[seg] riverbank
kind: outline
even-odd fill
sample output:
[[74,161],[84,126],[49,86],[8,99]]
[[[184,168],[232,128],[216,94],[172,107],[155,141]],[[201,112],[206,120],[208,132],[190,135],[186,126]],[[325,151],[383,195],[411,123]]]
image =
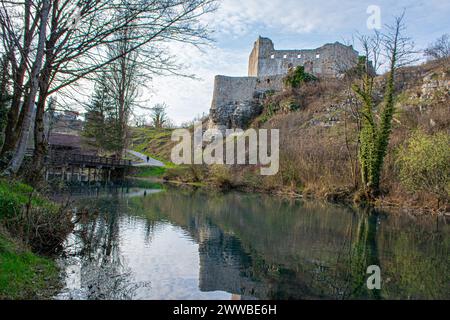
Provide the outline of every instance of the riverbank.
[[73,227],[69,214],[28,185],[16,181],[0,180],[0,299],[7,300],[24,300],[49,299],[61,288],[60,271],[55,261],[54,256],[68,234],[72,231]]
[[[197,166],[189,165],[170,168],[160,174],[153,169],[142,176],[160,176],[167,181],[204,185],[222,189],[236,189],[241,191],[266,193],[294,197],[313,198],[354,205],[363,202],[359,155],[360,147],[360,113],[361,105],[351,89],[352,77],[341,80],[328,79],[302,85],[298,88],[286,88],[279,92],[272,92],[256,101],[262,112],[256,119],[250,120],[247,127],[253,129],[279,129],[280,136],[279,173],[273,176],[261,176],[259,166]],[[378,208],[392,208],[417,212],[421,214],[450,214],[450,208],[450,134],[450,123],[448,115],[450,102],[450,66],[440,61],[399,69],[395,95],[395,111],[391,136],[381,175],[379,196],[373,205]],[[133,148],[150,156],[154,155],[168,162],[174,145],[169,130],[142,128],[133,131]],[[376,118],[383,103],[382,96],[386,75],[375,78],[376,105]]]
[[14,239],[7,238],[4,232],[0,231],[0,300],[24,300],[49,299],[56,293],[61,286],[59,275],[60,271],[53,259],[37,255],[32,252],[21,244],[17,244]]
[[[178,166],[157,173],[153,172],[151,176],[136,176],[139,180],[144,181],[148,180],[154,183],[167,183],[171,185],[191,187],[217,191],[237,191],[245,193],[254,193],[271,195],[288,199],[299,199],[323,201],[333,204],[340,204],[352,207],[352,206],[362,206],[354,201],[358,191],[349,187],[324,190],[306,190],[284,185],[273,185],[269,188],[258,179],[265,179],[256,175],[247,176],[245,181],[241,180],[237,182],[232,178],[233,176],[228,172],[229,168],[225,167],[221,169],[210,170],[204,167]],[[448,216],[450,212],[448,207],[435,208],[431,205],[415,205],[403,199],[395,199],[387,197],[381,197],[372,205],[374,209],[391,211],[391,212],[412,214],[417,215],[437,215]]]

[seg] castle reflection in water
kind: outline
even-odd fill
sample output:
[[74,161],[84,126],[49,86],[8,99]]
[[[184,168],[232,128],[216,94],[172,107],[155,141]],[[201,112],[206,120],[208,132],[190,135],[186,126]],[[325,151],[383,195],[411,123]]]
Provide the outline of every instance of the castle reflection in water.
[[[445,218],[421,218],[405,215],[394,215],[378,212],[360,212],[341,206],[326,204],[283,200],[268,196],[233,193],[223,194],[210,194],[200,191],[170,189],[160,193],[144,192],[140,190],[116,190],[89,196],[83,195],[76,203],[80,221],[78,229],[68,242],[66,257],[61,260],[69,270],[68,285],[58,298],[87,299],[359,299],[383,299],[394,298],[427,299],[448,298],[448,250],[450,234]],[[369,265],[379,265],[383,272],[383,287],[381,291],[369,291],[366,284],[366,270]],[[83,216],[84,208],[97,208],[97,214]]]

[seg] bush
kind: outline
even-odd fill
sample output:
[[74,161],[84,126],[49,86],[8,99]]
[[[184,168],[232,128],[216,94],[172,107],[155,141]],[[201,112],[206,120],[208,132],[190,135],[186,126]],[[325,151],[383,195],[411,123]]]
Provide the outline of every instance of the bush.
[[50,202],[38,194],[29,186],[22,183],[0,180],[0,225],[10,232],[19,241],[32,249],[35,253],[52,253],[61,245],[73,228],[70,213],[65,208],[61,208],[55,204]]
[[194,184],[201,184],[207,177],[208,173],[207,167],[203,165],[184,165],[182,166],[177,166],[172,168],[168,168],[165,173],[163,177],[164,180],[170,182],[178,182]]
[[302,84],[310,82],[317,81],[316,77],[306,72],[305,71],[304,66],[299,66],[294,69],[290,70],[288,74],[284,79],[284,84],[286,87],[293,88],[299,88]]
[[448,134],[440,132],[434,135],[428,135],[422,132],[416,132],[407,142],[406,147],[401,148],[399,153],[398,160],[400,167],[400,178],[403,185],[411,192],[421,191],[435,195],[439,201],[448,201],[450,193],[450,138]]
[[229,189],[233,186],[232,179],[232,174],[228,166],[222,165],[213,165],[210,169],[209,173],[211,182],[217,187],[223,189]]

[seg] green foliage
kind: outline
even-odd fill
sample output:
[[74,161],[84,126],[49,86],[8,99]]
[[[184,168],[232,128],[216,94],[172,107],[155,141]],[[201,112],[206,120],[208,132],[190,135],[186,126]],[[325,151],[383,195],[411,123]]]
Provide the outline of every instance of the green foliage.
[[280,102],[280,107],[281,111],[286,113],[298,111],[300,108],[300,106],[294,97],[290,97],[286,99],[285,99]]
[[172,132],[174,130],[168,129],[159,129],[147,127],[142,128],[132,128],[131,133],[131,144],[130,148],[135,151],[149,156],[164,163],[168,167],[174,166],[170,162],[172,147],[173,149],[174,144],[171,140]]
[[283,80],[285,86],[291,88],[299,88],[302,84],[310,82],[311,82],[319,80],[314,76],[306,72],[304,66],[299,66],[294,69],[290,70],[288,74]]
[[86,107],[85,124],[82,134],[86,139],[87,143],[100,150],[110,153],[121,154],[125,146],[125,141],[123,141],[122,129],[122,125],[119,119],[119,116],[115,107],[110,90],[105,84],[106,82],[103,75],[97,83],[89,105]]
[[152,177],[163,177],[166,172],[166,168],[162,167],[144,167],[140,168],[136,168],[136,173],[132,175],[135,177],[145,178]]
[[[29,186],[18,182],[6,180],[0,180],[0,299],[27,299],[46,298],[54,294],[54,289],[59,283],[59,271],[55,264],[52,260],[40,257],[31,252],[28,248],[40,252],[48,245],[52,248],[66,237],[71,228],[70,221],[64,220],[63,216],[57,214],[59,211],[57,206],[39,195]],[[25,214],[25,207],[30,204],[29,214]],[[14,240],[10,238],[9,234],[14,235]]]
[[54,205],[49,202],[38,195],[33,193],[33,189],[29,186],[21,183],[10,181],[0,180],[0,219],[7,217],[12,217],[20,212],[25,205],[29,203],[31,198],[31,205],[36,206],[50,208],[54,208]]
[[44,294],[53,284],[54,288],[58,285],[59,271],[55,264],[52,260],[45,258],[41,258],[26,250],[19,250],[15,244],[0,234],[0,299],[28,299],[45,298],[45,295],[51,296],[52,293]]
[[[375,104],[373,97],[374,77],[366,67],[359,84],[353,85],[353,90],[359,98],[362,104],[361,115],[361,123],[359,161],[361,169],[362,183],[367,200],[372,201],[378,194],[380,189],[381,173],[387,152],[392,130],[392,122],[395,109],[395,99],[394,101],[396,64],[395,57],[396,53],[393,53],[394,57],[391,63],[391,68],[388,76],[387,83],[384,95],[384,101],[383,106],[379,114],[380,121],[378,123],[374,114]],[[362,57],[359,62],[362,64]]]
[[354,78],[362,78],[367,72],[367,65],[366,60],[367,62],[367,57],[365,56],[359,56],[357,65],[352,68],[351,68],[345,72],[345,74],[347,77]]
[[274,90],[269,90],[265,92],[265,97],[268,98],[269,98],[275,95],[276,93],[276,91]]
[[400,178],[403,185],[410,191],[419,191],[431,193],[438,197],[439,200],[448,200],[450,196],[450,136],[446,133],[441,132],[434,135],[428,135],[422,132],[416,132],[408,141],[406,146],[401,149],[398,156],[398,162],[400,166]]

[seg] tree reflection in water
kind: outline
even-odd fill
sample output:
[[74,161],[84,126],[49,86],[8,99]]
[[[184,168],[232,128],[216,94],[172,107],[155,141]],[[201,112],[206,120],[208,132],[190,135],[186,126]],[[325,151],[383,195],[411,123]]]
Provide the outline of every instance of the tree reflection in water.
[[[60,299],[112,300],[132,300],[135,296],[136,291],[143,286],[149,286],[149,283],[138,283],[133,280],[133,271],[125,265],[120,250],[120,226],[121,212],[124,202],[121,196],[122,190],[114,190],[108,198],[96,197],[85,203],[83,207],[77,209],[79,222],[67,248],[66,255],[73,258],[66,261],[66,267],[74,273],[73,277],[77,277],[78,289],[64,292],[60,295]],[[101,208],[99,212],[92,208]],[[148,235],[152,234],[149,228]],[[75,268],[71,262],[76,264]]]
[[[320,203],[282,200],[270,196],[233,193],[220,194],[178,189],[169,189],[162,193],[127,198],[118,193],[104,198],[82,200],[83,207],[100,208],[98,216],[91,217],[80,223],[75,237],[77,245],[69,253],[81,260],[81,286],[87,299],[134,299],[139,290],[139,297],[176,298],[205,296],[192,292],[192,285],[182,281],[196,281],[199,291],[211,298],[217,297],[213,293],[223,292],[250,299],[427,299],[450,298],[448,262],[450,239],[449,227],[445,219],[391,214],[373,211],[358,211],[346,207]],[[196,280],[189,277],[181,281],[186,267],[178,257],[190,258],[183,251],[186,247],[171,247],[172,255],[150,248],[155,234],[155,226],[162,223],[175,227],[170,231],[180,234],[180,241],[195,242],[199,249],[194,253],[200,266]],[[382,291],[367,290],[367,267],[378,264],[382,271]],[[143,270],[162,288],[168,287],[172,294],[154,291],[148,282],[136,282],[135,275]],[[136,244],[130,253],[121,238],[126,230]],[[127,257],[146,254],[139,265],[127,263],[124,258],[124,252]],[[168,270],[165,264],[158,264],[159,259],[178,268]],[[167,231],[159,228],[159,237]],[[139,229],[135,226],[139,218]]]

